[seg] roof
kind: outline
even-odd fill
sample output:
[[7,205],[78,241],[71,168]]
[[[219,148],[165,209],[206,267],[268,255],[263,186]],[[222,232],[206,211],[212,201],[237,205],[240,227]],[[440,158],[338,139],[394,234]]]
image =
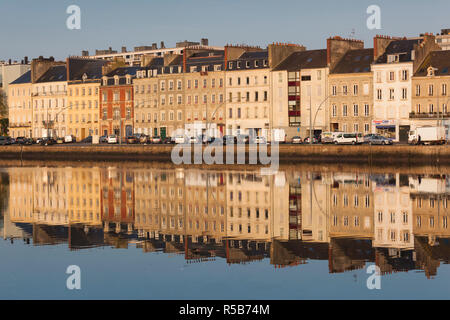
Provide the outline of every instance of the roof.
[[67,76],[66,65],[58,65],[50,68],[36,81],[37,83],[48,82],[52,82],[67,81]]
[[429,53],[422,64],[418,69],[415,74],[415,76],[427,76],[427,70],[430,66],[436,69],[434,74],[437,76],[450,76],[450,53],[449,49],[444,51],[433,51]]
[[83,75],[87,75],[87,79],[92,80],[101,79],[102,75],[102,67],[108,62],[105,60],[97,60],[89,59],[81,58],[83,59],[77,58],[68,58],[69,78],[70,81],[77,80],[83,80]]
[[374,49],[356,49],[354,50],[349,50],[339,62],[331,73],[335,74],[352,73],[361,73],[370,72],[371,65],[374,59]]
[[327,49],[321,49],[319,50],[311,50],[295,52],[289,56],[276,67],[275,66],[274,71],[286,70],[289,71],[297,71],[303,69],[307,69],[322,68],[327,67]]
[[250,69],[261,69],[268,68],[268,50],[263,50],[261,51],[247,51],[242,54],[239,58],[232,60],[227,61],[228,67],[227,65],[227,70],[232,71]]
[[414,45],[419,44],[421,40],[417,39],[404,39],[402,40],[395,40],[390,43],[387,47],[384,53],[376,60],[375,64],[380,64],[387,63],[387,57],[392,54],[400,54],[399,62],[408,62],[412,61],[411,53],[414,49]]
[[141,70],[143,68],[134,66],[132,67],[120,67],[113,70],[106,75],[108,77],[110,77],[119,76],[119,77],[128,75],[135,76],[137,71]]
[[29,70],[14,81],[9,84],[20,84],[31,83],[31,70]]

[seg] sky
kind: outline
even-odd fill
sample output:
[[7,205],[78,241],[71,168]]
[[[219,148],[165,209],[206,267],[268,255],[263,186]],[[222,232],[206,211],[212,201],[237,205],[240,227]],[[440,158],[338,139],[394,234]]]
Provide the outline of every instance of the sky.
[[[91,54],[97,49],[105,49],[111,47],[119,51],[122,46],[126,46],[129,50],[136,46],[165,42],[166,47],[173,47],[177,41],[189,40],[198,42],[202,38],[208,38],[210,45],[222,46],[226,44],[245,44],[265,47],[272,42],[287,42],[305,45],[309,49],[325,48],[327,37],[336,35],[364,40],[366,47],[372,47],[372,37],[378,34],[397,36],[415,36],[427,32],[437,33],[443,28],[450,28],[450,0],[440,0],[427,1],[419,0],[317,0],[313,1],[291,0],[171,0],[160,1],[147,0],[0,0],[0,60],[20,60],[27,55],[30,59],[40,56],[53,56],[57,59],[63,59],[70,55],[81,55],[81,50],[89,50]],[[81,30],[69,30],[66,26],[66,20],[70,17],[66,12],[69,5],[78,5],[81,10]],[[366,22],[370,15],[365,12],[370,5],[378,5],[381,10],[381,30],[368,30]]]

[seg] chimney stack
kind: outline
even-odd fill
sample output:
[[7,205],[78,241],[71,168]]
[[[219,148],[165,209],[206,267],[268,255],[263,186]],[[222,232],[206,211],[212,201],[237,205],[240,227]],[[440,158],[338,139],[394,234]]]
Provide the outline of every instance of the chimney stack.
[[337,64],[344,56],[349,50],[364,49],[364,42],[360,40],[350,39],[344,39],[339,36],[335,36],[327,39],[327,63],[332,71]]
[[122,46],[122,53],[126,53],[127,51],[127,50],[126,46]]
[[160,44],[161,49],[164,49],[165,47],[164,41],[161,41],[161,46]]
[[208,46],[209,44],[209,40],[206,38],[202,38],[201,41],[201,45],[204,46]]

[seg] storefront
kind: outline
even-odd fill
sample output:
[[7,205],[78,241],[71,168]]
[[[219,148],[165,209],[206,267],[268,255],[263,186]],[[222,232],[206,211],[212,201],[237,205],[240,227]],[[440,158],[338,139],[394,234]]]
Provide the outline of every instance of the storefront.
[[389,138],[396,139],[397,135],[397,130],[396,121],[394,120],[373,120],[372,124],[373,130],[374,133],[378,134],[387,138]]

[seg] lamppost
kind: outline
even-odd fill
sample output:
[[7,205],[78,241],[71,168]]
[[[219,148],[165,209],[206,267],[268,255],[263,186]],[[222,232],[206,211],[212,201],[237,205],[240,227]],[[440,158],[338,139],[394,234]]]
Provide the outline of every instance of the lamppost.
[[336,93],[334,94],[332,93],[326,97],[319,105],[315,113],[314,119],[311,125],[311,115],[312,111],[311,102],[311,94],[310,97],[310,143],[312,146],[312,140],[311,133],[315,124],[315,123],[318,113],[321,109],[324,103],[331,97],[340,93]]

